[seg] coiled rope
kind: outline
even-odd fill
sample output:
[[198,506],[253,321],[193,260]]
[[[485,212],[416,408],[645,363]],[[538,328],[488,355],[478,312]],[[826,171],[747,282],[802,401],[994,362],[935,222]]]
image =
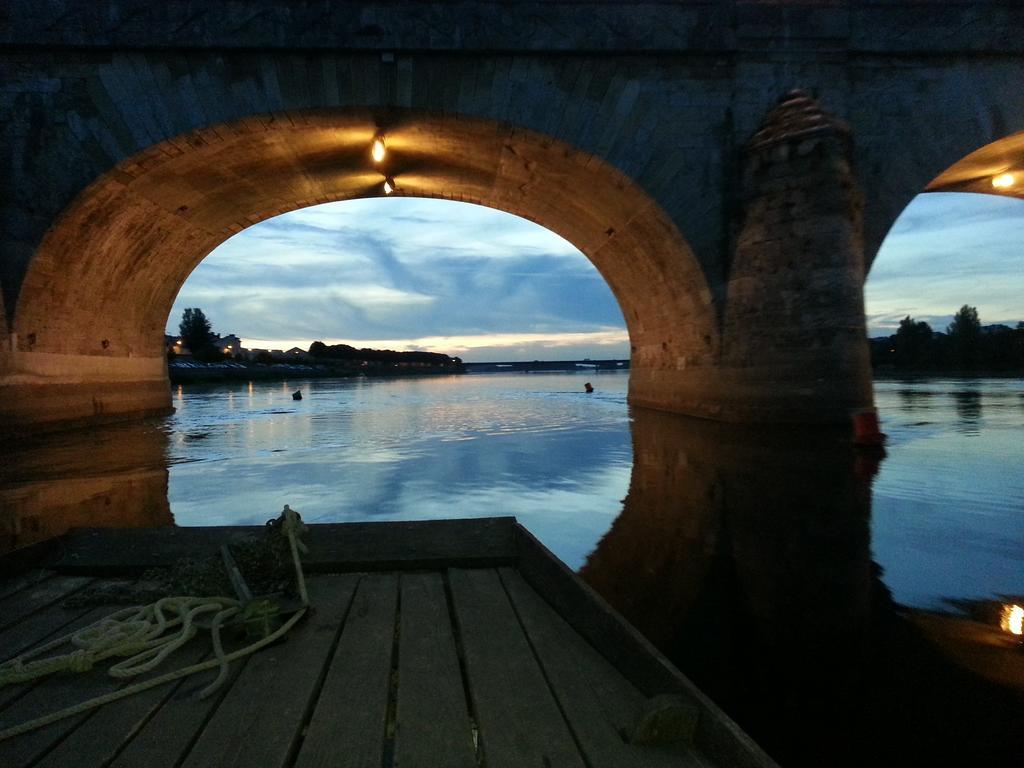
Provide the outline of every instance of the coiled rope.
[[[283,637],[307,613],[309,601],[299,553],[308,551],[298,537],[306,528],[297,512],[285,505],[281,517],[273,522],[288,539],[296,575],[296,583],[302,607],[276,630],[247,646],[230,653],[224,653],[220,630],[233,619],[265,626],[277,609],[270,600],[255,600],[245,604],[233,598],[176,596],[163,598],[148,605],[122,609],[88,626],[31,650],[0,665],[0,686],[33,681],[58,672],[85,672],[101,661],[117,656],[128,658],[111,666],[107,672],[114,678],[127,679],[153,670],[171,654],[195,636],[199,628],[195,619],[212,613],[210,628],[214,658],[132,685],[45,716],[0,731],[0,741],[22,734],[162,684],[220,666],[217,678],[198,695],[202,699],[216,692],[227,678],[230,663],[253,653]],[[29,661],[69,642],[76,650],[60,655]],[[178,631],[165,635],[166,630],[176,627]]]

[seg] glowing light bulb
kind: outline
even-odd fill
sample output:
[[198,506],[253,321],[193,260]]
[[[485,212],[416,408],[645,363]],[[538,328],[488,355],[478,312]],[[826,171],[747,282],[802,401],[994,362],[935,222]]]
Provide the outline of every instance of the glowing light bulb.
[[395,189],[395,182],[391,177],[387,177],[384,182],[383,188],[385,195],[390,195]]
[[998,175],[992,178],[991,183],[994,188],[1003,189],[1014,186],[1016,179],[1013,173],[1006,172]]
[[373,142],[372,146],[371,155],[374,161],[378,163],[384,159],[386,152],[385,144],[381,137],[376,137]]
[[1014,635],[1020,636],[1024,635],[1024,607],[1014,604],[1003,605],[1003,607],[1000,624],[1002,629]]

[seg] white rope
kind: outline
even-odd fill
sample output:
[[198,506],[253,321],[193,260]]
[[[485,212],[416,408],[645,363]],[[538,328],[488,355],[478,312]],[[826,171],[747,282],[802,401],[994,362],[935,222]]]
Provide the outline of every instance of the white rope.
[[[307,529],[296,512],[285,504],[280,529],[289,540],[302,607],[274,632],[241,649],[225,654],[221,640],[221,627],[240,615],[248,621],[267,619],[275,609],[270,603],[257,601],[247,606],[230,597],[166,597],[148,605],[122,609],[94,623],[0,664],[0,686],[33,681],[58,672],[85,672],[103,660],[116,656],[129,657],[109,667],[108,673],[118,679],[126,679],[151,671],[197,634],[196,618],[204,614],[214,614],[210,625],[214,658],[151,679],[13,727],[0,731],[0,741],[13,737],[165,683],[219,666],[217,678],[199,694],[202,699],[212,694],[227,680],[230,662],[249,655],[284,636],[307,613],[309,601],[299,553],[309,551],[297,537]],[[69,642],[76,650],[60,655],[29,661]],[[178,632],[164,634],[176,627]]]
[[[225,655],[144,681],[34,720],[0,731],[0,742],[31,731],[149,689],[220,665],[223,669],[231,662],[253,653],[283,637],[303,616],[309,608],[305,607],[297,612],[274,633],[246,647]],[[214,692],[224,677],[223,672],[213,684],[200,694],[200,698],[206,697]]]

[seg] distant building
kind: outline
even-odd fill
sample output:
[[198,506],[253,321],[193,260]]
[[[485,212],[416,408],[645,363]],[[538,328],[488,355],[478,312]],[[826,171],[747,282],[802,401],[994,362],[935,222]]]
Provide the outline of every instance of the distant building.
[[[223,336],[215,336],[211,341],[212,346],[224,353],[233,357],[242,354],[241,339],[233,334],[228,334]],[[191,356],[192,352],[183,342],[180,336],[169,335],[165,334],[165,346],[168,353],[172,352],[179,356]]]
[[241,349],[240,352],[244,358],[250,361],[254,361],[260,358],[265,361],[269,358],[274,362],[295,362],[304,361],[311,358],[305,351],[296,347],[286,351],[281,349],[249,348]]
[[177,336],[169,335],[165,334],[164,338],[165,340],[165,348],[168,353],[173,352],[178,355],[185,354],[181,339]]
[[217,337],[213,340],[213,344],[219,349],[225,353],[234,357],[242,354],[242,348],[240,338],[233,334]]

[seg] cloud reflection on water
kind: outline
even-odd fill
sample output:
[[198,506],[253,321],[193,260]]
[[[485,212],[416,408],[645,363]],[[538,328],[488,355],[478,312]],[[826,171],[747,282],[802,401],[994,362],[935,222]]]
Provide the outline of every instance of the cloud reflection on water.
[[[179,405],[176,432],[199,429],[212,436],[196,444],[177,438],[172,446],[171,500],[179,525],[261,523],[286,503],[301,511],[309,522],[331,522],[515,515],[573,566],[578,566],[618,511],[629,480],[631,461],[628,418],[625,406],[626,374],[589,374],[599,390],[592,396],[583,395],[583,375],[536,375],[435,378],[366,382],[361,380],[290,382],[258,388],[251,396],[243,385],[229,406],[222,387],[194,389]],[[302,406],[277,412],[298,385],[305,393]],[[187,459],[214,453],[234,456],[217,466]]]

